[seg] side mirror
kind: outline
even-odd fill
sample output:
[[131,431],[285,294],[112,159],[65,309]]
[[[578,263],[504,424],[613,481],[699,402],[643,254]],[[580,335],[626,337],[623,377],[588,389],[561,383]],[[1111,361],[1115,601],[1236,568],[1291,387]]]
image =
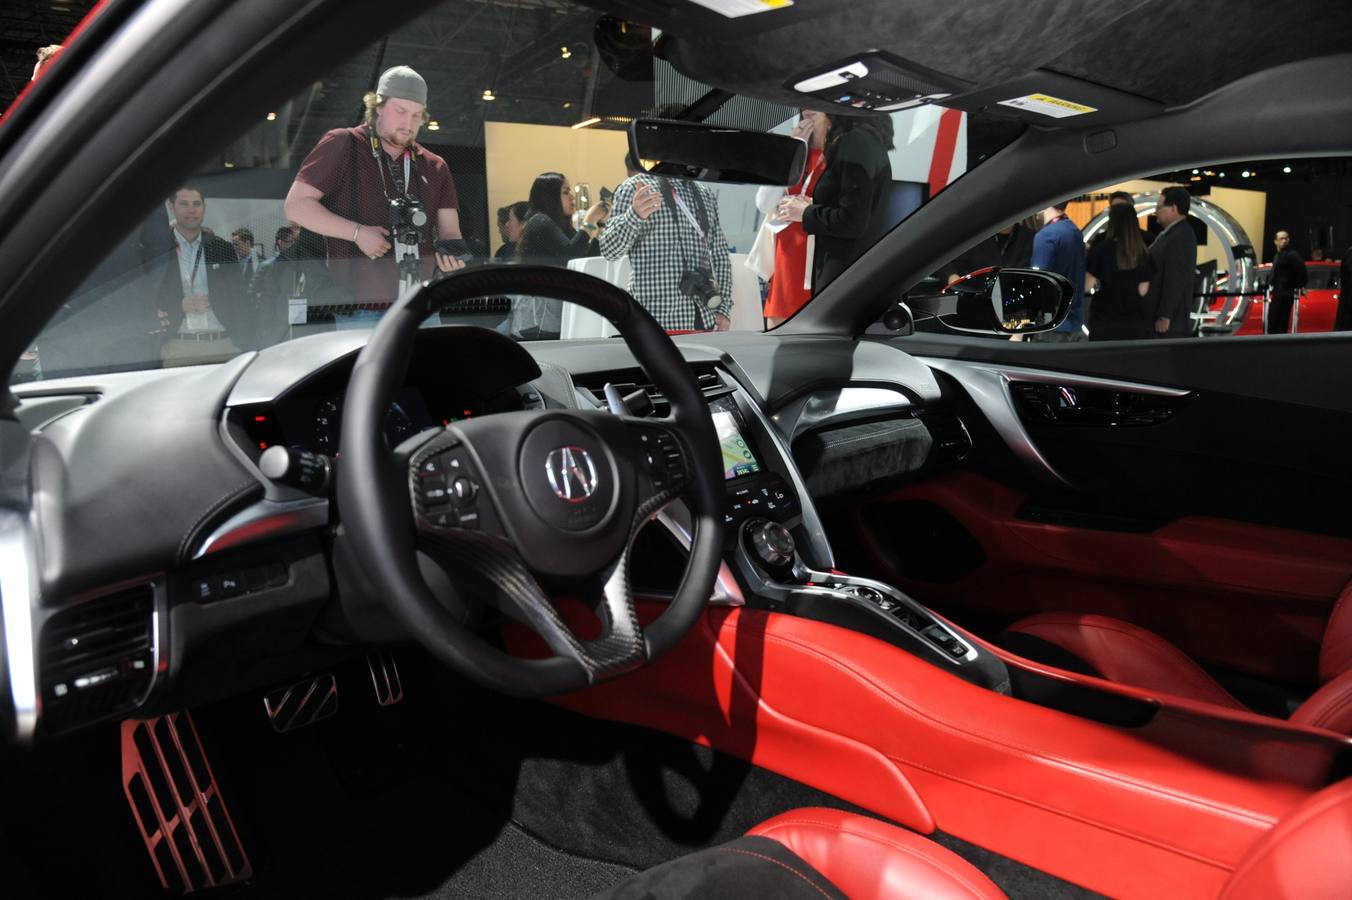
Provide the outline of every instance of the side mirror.
[[952,307],[936,316],[944,326],[954,331],[1013,335],[1049,331],[1065,320],[1075,291],[1069,280],[1060,274],[1039,269],[989,267],[972,273],[948,285],[940,294],[955,301]]
[[631,123],[629,131],[630,152],[645,172],[658,176],[716,182],[784,186],[791,186],[801,179],[809,150],[805,141],[793,137],[693,122],[656,119],[638,119]]

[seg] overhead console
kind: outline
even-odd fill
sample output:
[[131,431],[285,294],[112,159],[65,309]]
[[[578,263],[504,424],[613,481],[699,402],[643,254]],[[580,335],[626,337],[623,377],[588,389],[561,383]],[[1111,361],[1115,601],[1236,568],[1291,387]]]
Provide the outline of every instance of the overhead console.
[[801,73],[786,81],[785,87],[816,101],[866,112],[895,112],[931,104],[972,112],[985,112],[1043,125],[1071,124],[1076,127],[1121,122],[1157,114],[1164,108],[1160,103],[1042,68],[996,85],[983,87],[885,52],[868,51]]

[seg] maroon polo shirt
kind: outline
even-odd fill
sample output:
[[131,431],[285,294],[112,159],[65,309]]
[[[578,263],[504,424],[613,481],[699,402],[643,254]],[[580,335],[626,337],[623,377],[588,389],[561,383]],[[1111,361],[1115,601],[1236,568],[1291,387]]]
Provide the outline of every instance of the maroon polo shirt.
[[[321,192],[327,209],[364,226],[389,227],[388,196],[396,196],[396,187],[387,170],[383,183],[380,162],[373,156],[366,126],[334,129],[324,135],[303,162],[295,178]],[[337,285],[352,291],[358,303],[394,301],[399,281],[397,262],[392,251],[375,261],[366,258],[349,238],[326,238],[328,267]],[[436,235],[437,210],[459,207],[453,176],[444,160],[415,142],[407,194],[421,201],[428,216],[419,252],[423,278],[430,277],[435,266],[432,241]],[[352,169],[356,165],[356,209],[353,208]],[[403,157],[391,161],[402,174]]]

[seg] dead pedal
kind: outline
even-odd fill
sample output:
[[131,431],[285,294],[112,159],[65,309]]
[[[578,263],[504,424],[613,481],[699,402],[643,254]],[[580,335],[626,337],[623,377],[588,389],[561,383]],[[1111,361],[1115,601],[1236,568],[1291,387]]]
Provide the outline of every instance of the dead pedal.
[[367,661],[377,701],[380,706],[391,706],[402,701],[403,697],[402,683],[394,655],[386,651],[367,654]]
[[130,808],[159,879],[166,890],[181,894],[242,882],[252,876],[251,865],[230,816],[189,712],[184,711],[146,720],[125,720],[121,726],[122,783]]
[[329,672],[271,692],[264,697],[265,708],[271,725],[276,732],[283,733],[313,724],[336,714],[338,710],[338,691],[335,676]]

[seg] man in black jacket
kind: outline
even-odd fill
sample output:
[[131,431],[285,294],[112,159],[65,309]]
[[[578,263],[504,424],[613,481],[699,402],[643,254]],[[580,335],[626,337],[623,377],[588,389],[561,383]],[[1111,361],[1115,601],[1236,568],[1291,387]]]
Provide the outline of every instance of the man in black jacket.
[[1157,204],[1156,217],[1163,230],[1148,249],[1157,272],[1147,302],[1154,310],[1153,337],[1184,337],[1193,334],[1192,310],[1194,302],[1197,247],[1197,238],[1188,219],[1190,196],[1184,187],[1168,187],[1162,191]]
[[206,202],[202,191],[196,186],[186,185],[176,190],[170,199],[174,222],[171,248],[151,265],[162,266],[157,312],[165,337],[160,353],[164,366],[191,365],[224,361],[238,354],[240,349],[232,338],[249,328],[240,266],[234,248],[230,242],[203,231]]
[[1271,334],[1289,333],[1290,321],[1296,291],[1305,286],[1307,277],[1304,261],[1296,250],[1290,246],[1289,232],[1279,229],[1274,238],[1275,253],[1273,258],[1270,285],[1270,295],[1264,333]]
[[1348,295],[1349,288],[1352,288],[1352,245],[1343,253],[1339,271],[1339,304],[1337,308],[1334,327],[1334,331],[1341,331],[1352,330],[1352,299]]

